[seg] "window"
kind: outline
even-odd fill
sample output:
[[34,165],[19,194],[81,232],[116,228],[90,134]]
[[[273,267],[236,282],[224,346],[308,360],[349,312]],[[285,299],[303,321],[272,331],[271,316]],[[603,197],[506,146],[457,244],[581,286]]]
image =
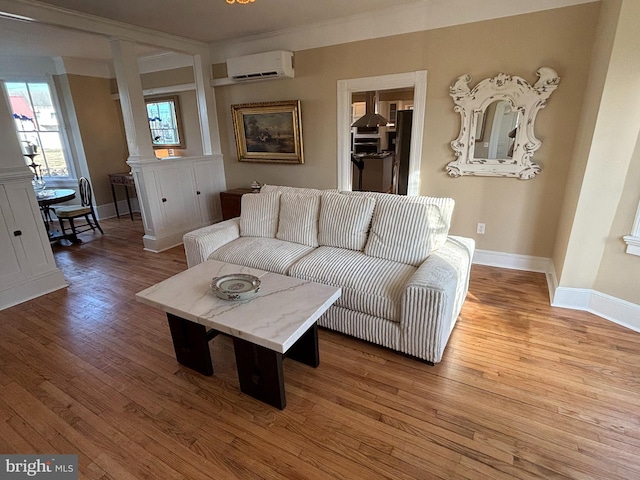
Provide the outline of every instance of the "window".
[[[6,82],[5,85],[14,117],[15,127],[24,153],[38,153],[33,162],[39,165],[40,175],[46,177],[70,177],[69,159],[64,147],[62,132],[62,127],[59,122],[49,85],[44,82]],[[27,165],[32,161],[25,157]]]
[[147,111],[153,146],[156,147],[171,147],[184,148],[184,144],[180,121],[180,116],[179,105],[177,96],[171,96],[146,100]]

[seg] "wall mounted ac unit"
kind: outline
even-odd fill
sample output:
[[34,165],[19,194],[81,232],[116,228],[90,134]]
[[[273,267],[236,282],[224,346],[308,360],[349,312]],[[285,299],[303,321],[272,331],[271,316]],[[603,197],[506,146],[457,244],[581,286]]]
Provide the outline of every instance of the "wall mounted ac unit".
[[237,82],[241,82],[281,78],[294,78],[293,52],[279,50],[270,52],[231,58],[227,59],[227,71],[228,77]]

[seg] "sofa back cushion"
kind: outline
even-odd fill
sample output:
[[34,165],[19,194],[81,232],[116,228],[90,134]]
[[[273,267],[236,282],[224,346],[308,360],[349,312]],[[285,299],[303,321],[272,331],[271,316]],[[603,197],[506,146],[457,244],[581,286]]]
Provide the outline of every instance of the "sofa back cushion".
[[321,203],[319,221],[318,241],[319,245],[362,251],[365,246],[376,201],[372,197],[358,196],[350,196],[332,192],[324,192],[321,197]]
[[241,201],[240,230],[240,236],[247,237],[256,237],[275,238],[277,232],[280,206],[280,192],[269,192],[271,193],[248,194],[243,195]]
[[443,217],[442,209],[438,204],[425,202],[423,197],[405,197],[405,201],[398,201],[393,198],[382,197],[377,199],[372,222],[371,231],[364,252],[368,255],[408,264],[418,266],[429,256],[432,251],[441,246],[446,242],[448,227]]
[[275,192],[297,194],[303,194],[320,196],[323,191],[318,189],[297,187],[283,186],[272,185],[264,184],[261,188],[261,193],[268,193]]
[[301,194],[295,193],[283,193],[280,197],[280,214],[276,237],[281,240],[297,243],[313,247],[318,247],[318,218],[320,206],[320,195],[312,195],[305,193]]
[[413,196],[395,195],[378,192],[358,192],[346,191],[341,193],[353,196],[365,196],[373,198],[378,202],[384,200],[395,202],[399,205],[409,203],[419,203],[427,205],[434,205],[437,209],[431,217],[432,223],[430,227],[430,233],[433,237],[433,250],[440,248],[446,243],[451,223],[455,202],[452,198],[423,196]]

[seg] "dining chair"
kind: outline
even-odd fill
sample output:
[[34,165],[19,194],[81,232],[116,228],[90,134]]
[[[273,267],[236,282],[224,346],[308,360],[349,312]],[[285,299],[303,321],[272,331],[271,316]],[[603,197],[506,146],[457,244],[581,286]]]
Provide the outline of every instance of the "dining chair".
[[[66,235],[64,220],[68,220],[71,228],[73,238],[76,238],[77,234],[90,230],[98,229],[102,234],[104,233],[96,218],[93,206],[92,195],[92,191],[90,183],[85,177],[81,177],[78,182],[81,205],[72,205],[56,207],[53,209],[60,225],[63,235]],[[86,222],[79,225],[74,224],[74,219],[84,217]]]

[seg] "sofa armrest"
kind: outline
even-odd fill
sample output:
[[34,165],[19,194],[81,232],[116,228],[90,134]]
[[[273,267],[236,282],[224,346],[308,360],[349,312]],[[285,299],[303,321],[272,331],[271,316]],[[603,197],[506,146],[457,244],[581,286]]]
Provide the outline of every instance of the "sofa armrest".
[[449,337],[457,319],[468,290],[470,269],[475,245],[474,240],[467,238],[449,236],[445,245],[433,252],[421,265],[410,279],[405,287],[402,300],[401,326],[403,331],[400,350],[431,362],[436,363],[440,361]]
[[239,238],[239,225],[240,219],[239,217],[228,220],[187,233],[183,237],[183,242],[187,260],[187,264],[189,268],[205,261],[209,255],[219,248],[235,239]]

